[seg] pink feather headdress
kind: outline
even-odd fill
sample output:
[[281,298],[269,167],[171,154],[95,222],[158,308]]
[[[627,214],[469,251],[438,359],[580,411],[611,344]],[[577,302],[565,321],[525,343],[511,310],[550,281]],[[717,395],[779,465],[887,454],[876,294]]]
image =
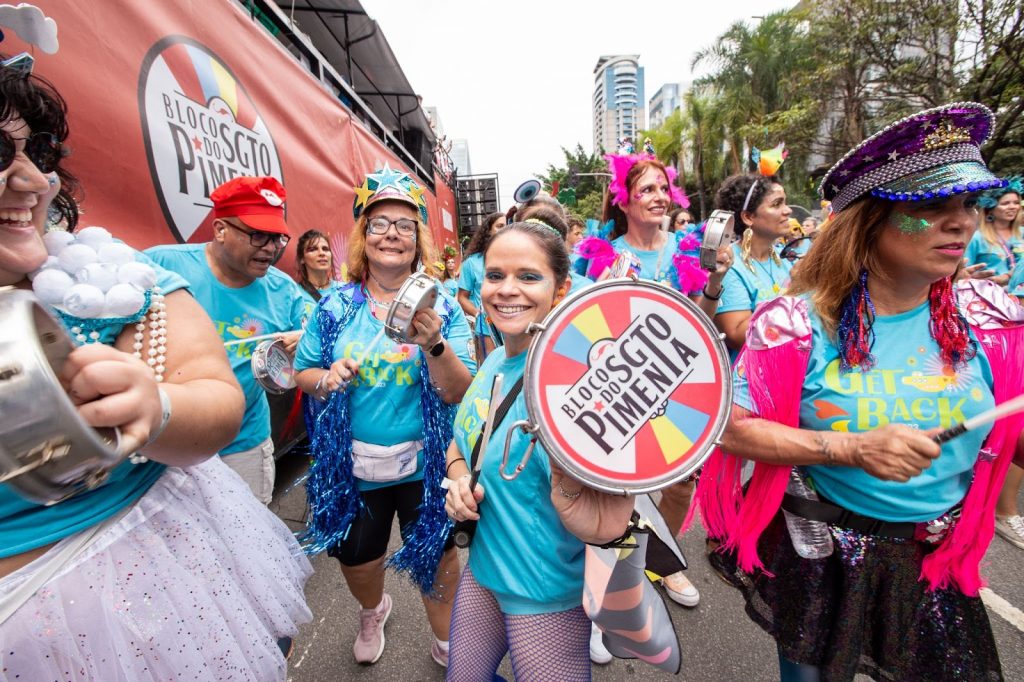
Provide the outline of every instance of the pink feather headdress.
[[[624,155],[616,154],[606,154],[604,157],[608,163],[612,177],[609,187],[609,191],[612,195],[612,204],[623,207],[629,202],[629,192],[626,183],[627,175],[636,163],[646,160],[659,161],[654,155],[645,153]],[[690,203],[684,192],[675,184],[678,174],[675,168],[669,166],[665,166],[671,197],[674,202],[684,208],[688,208]]]

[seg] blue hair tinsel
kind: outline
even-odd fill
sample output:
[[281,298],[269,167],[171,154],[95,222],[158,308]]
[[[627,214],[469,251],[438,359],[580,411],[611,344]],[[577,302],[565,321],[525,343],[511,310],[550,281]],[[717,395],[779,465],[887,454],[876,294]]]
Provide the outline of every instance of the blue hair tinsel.
[[[345,539],[353,522],[364,508],[354,475],[351,452],[352,434],[348,392],[333,393],[328,402],[319,407],[310,400],[307,404],[307,423],[313,423],[311,438],[312,461],[306,488],[310,508],[308,526],[301,539],[308,554],[323,552]],[[432,384],[427,363],[421,363],[421,404],[424,426],[424,491],[418,519],[406,535],[402,548],[389,558],[387,565],[407,574],[423,593],[432,593],[437,567],[452,525],[444,510],[444,496],[440,484],[444,476],[446,450],[452,439],[455,406],[443,402]],[[322,343],[321,365],[326,368],[333,362],[333,350],[338,337],[366,300],[359,286],[351,284],[332,293],[320,302],[317,311]],[[336,296],[348,301],[340,318],[335,317],[324,304]],[[454,317],[449,303],[445,299],[441,333],[447,337]]]
[[875,309],[867,288],[868,271],[862,268],[859,278],[842,305],[840,317],[836,332],[840,355],[840,370],[847,373],[856,368],[867,372],[875,365],[875,359],[871,352],[874,341],[873,322],[875,318]]

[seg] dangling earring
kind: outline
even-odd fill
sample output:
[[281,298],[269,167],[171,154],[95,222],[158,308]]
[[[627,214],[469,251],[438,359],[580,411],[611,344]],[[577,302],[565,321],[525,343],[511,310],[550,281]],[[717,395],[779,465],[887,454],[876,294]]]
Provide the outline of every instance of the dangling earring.
[[743,238],[739,245],[739,254],[746,266],[751,272],[755,272],[754,265],[751,261],[751,244],[754,240],[754,230],[749,227],[743,230]]
[[931,318],[930,323],[931,334],[940,347],[940,357],[945,365],[957,371],[962,370],[971,359],[975,357],[977,350],[974,342],[970,337],[968,324],[959,310],[952,283],[952,277],[948,277],[931,284],[929,298]]
[[987,214],[985,218],[986,222],[993,223],[995,219],[993,214],[989,213],[990,214]]

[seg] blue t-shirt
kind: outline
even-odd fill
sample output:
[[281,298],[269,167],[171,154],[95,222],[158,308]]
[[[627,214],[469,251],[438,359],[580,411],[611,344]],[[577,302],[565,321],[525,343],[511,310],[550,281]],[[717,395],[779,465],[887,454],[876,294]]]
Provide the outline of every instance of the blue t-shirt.
[[[840,372],[837,346],[822,332],[820,319],[812,313],[813,346],[801,397],[800,428],[820,431],[867,432],[893,422],[928,429],[935,427],[947,428],[993,407],[991,367],[981,351],[959,373],[943,368],[938,345],[929,333],[930,311],[928,302],[899,315],[876,317],[873,327],[876,337],[873,349],[878,364],[869,372]],[[918,522],[933,520],[960,502],[968,490],[976,457],[990,427],[973,430],[944,444],[939,458],[927,469],[906,483],[883,481],[856,467],[805,466],[817,489],[830,501],[855,512],[887,521]],[[742,358],[734,373],[734,402],[752,410]]]
[[481,304],[481,288],[483,280],[484,266],[484,261],[482,253],[474,253],[464,259],[458,280],[457,288],[469,292],[470,301],[480,312]]
[[987,241],[979,228],[968,244],[964,254],[964,258],[968,265],[983,263],[986,269],[994,270],[996,275],[1008,274],[1024,256],[1024,241],[1018,238],[1012,238],[1007,242],[993,244]]
[[[579,606],[583,587],[584,543],[564,528],[549,499],[551,469],[546,451],[539,442],[522,472],[512,481],[502,480],[499,471],[507,431],[514,422],[527,418],[524,396],[520,394],[500,424],[492,432],[484,458],[480,479],[486,493],[480,507],[480,519],[470,552],[469,566],[476,581],[493,593],[503,614],[526,615],[563,611]],[[456,416],[454,437],[461,455],[469,461],[473,446],[481,435],[481,426],[487,415],[493,378],[498,372],[504,375],[504,391],[508,391],[524,371],[527,353],[523,352],[511,358],[505,358],[505,347],[499,347],[487,357],[466,393]],[[508,470],[512,470],[526,449],[529,439],[518,429],[511,442]]]
[[617,254],[627,250],[634,254],[640,261],[641,265],[640,278],[657,282],[664,282],[675,288],[675,283],[671,282],[670,270],[673,266],[673,259],[678,247],[678,242],[685,236],[680,233],[665,233],[668,237],[660,250],[641,250],[629,245],[624,235],[610,241]]
[[456,278],[450,278],[441,282],[441,284],[447,294],[454,299],[457,299],[459,284],[459,280]]
[[571,285],[568,293],[573,293],[594,284],[594,282],[584,275],[580,274],[573,270],[570,270]]
[[[424,426],[421,405],[421,366],[424,361],[421,350],[414,344],[400,344],[384,336],[367,358],[363,358],[363,350],[383,327],[383,323],[372,315],[369,304],[363,301],[349,325],[339,334],[334,347],[333,360],[345,358],[356,359],[361,363],[359,375],[347,389],[351,407],[353,439],[385,447],[423,439]],[[459,305],[442,292],[434,308],[439,316],[452,315],[452,322],[446,339],[449,346],[473,374],[476,368],[473,356],[472,338],[464,313]],[[322,345],[321,332],[317,316],[313,315],[297,350],[294,364],[296,371],[322,366],[321,357]],[[337,288],[318,303],[340,320],[352,302],[353,287]],[[371,482],[357,479],[360,490],[368,490],[423,479],[423,454],[422,449],[418,454],[417,471],[403,479],[387,482]]]
[[1007,287],[1009,293],[1020,298],[1024,298],[1024,259],[1020,259],[1013,270],[1009,281]]
[[[301,330],[312,312],[314,301],[294,280],[277,268],[269,268],[266,275],[241,288],[232,288],[221,283],[213,274],[206,259],[205,244],[154,246],[145,252],[164,267],[179,274],[189,282],[191,292],[213,321],[219,335],[226,342],[274,333]],[[240,432],[233,442],[221,450],[220,454],[225,455],[252,449],[271,436],[269,407],[265,391],[255,380],[251,366],[251,355],[260,341],[235,344],[224,349],[245,395],[246,407]]]
[[[126,460],[113,470],[105,484],[50,506],[40,505],[20,497],[9,485],[0,484],[0,557],[11,556],[53,543],[103,521],[135,502],[153,485],[163,472],[164,466],[154,462],[135,465]],[[161,268],[137,251],[135,260],[153,265],[158,275],[157,283],[165,294],[185,288],[187,284],[182,278]],[[112,345],[123,329],[124,325],[116,324],[99,329],[101,343]],[[173,336],[169,336],[168,342],[172,347],[175,342]]]
[[752,259],[753,272],[742,260],[742,252],[738,244],[733,246],[734,260],[732,267],[728,271],[722,281],[723,292],[716,313],[739,311],[753,311],[759,303],[776,298],[789,283],[793,263],[787,260],[782,260],[781,265],[776,263],[772,257],[762,262]]

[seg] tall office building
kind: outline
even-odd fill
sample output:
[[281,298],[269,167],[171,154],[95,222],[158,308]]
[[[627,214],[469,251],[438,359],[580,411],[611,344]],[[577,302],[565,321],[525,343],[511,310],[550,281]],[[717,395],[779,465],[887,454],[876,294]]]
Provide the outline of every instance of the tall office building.
[[465,176],[472,175],[472,169],[470,159],[469,142],[465,139],[454,139],[449,154],[452,161],[457,170],[460,177]]
[[593,102],[594,135],[593,140],[595,153],[617,151],[619,138],[630,138],[638,150],[641,144],[636,140],[637,132],[645,126],[644,69],[638,63],[639,55],[613,55],[600,57],[594,69],[595,82]]
[[647,128],[652,130],[662,125],[667,117],[675,111],[683,108],[683,97],[691,84],[682,81],[681,83],[665,83],[651,98],[649,102],[648,114],[649,120]]

